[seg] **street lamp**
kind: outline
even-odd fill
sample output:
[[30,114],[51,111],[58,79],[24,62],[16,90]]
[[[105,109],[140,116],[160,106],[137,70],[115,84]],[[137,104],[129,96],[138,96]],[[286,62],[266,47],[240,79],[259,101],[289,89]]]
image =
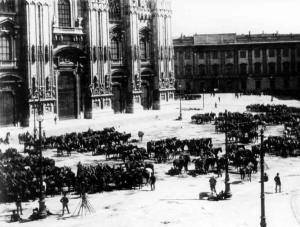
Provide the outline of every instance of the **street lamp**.
[[226,198],[228,198],[232,197],[232,195],[230,189],[230,185],[229,180],[230,182],[228,167],[228,134],[227,136],[228,131],[228,127],[227,110],[225,110],[225,155],[226,159],[225,172],[225,191],[224,193]]
[[47,216],[47,212],[45,202],[44,190],[43,183],[43,164],[42,159],[43,161],[42,150],[42,129],[43,115],[42,106],[40,98],[41,98],[40,92],[38,92],[38,104],[37,106],[38,110],[38,114],[37,119],[39,126],[39,136],[38,143],[36,147],[39,152],[39,165],[40,169],[39,184],[39,193],[40,191],[39,200],[39,208],[38,215],[40,218],[44,218]]
[[180,111],[179,115],[178,120],[182,120],[182,107],[181,98],[182,94],[181,91],[182,91],[181,87],[182,89],[181,84],[179,84],[180,98]]
[[260,153],[260,157],[261,175],[261,220],[260,225],[261,227],[265,227],[267,226],[266,222],[265,213],[265,201],[264,184],[264,147],[263,149],[264,132],[262,128],[261,130],[261,142]]

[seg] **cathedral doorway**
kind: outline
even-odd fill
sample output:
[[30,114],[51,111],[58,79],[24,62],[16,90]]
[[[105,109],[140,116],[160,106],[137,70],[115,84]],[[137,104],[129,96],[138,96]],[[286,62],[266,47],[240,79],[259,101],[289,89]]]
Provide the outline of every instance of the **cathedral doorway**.
[[7,126],[15,124],[15,108],[15,100],[13,95],[12,92],[7,92],[3,91],[5,92],[0,92],[0,125],[5,125]]
[[113,96],[112,101],[112,106],[115,113],[120,113],[122,109],[121,91],[121,90],[120,86],[116,85],[114,85],[112,89]]
[[144,83],[142,85],[142,90],[141,88],[142,92],[141,103],[145,111],[146,110],[150,109],[150,89],[148,84]]
[[76,79],[72,71],[62,71],[59,76],[58,79],[58,114],[60,119],[73,119],[77,117],[77,108],[76,83]]

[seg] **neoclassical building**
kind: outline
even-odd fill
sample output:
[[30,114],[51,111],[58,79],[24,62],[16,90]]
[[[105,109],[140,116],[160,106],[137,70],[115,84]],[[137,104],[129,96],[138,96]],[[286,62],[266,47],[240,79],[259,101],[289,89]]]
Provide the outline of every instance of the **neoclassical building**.
[[190,36],[184,36],[174,39],[175,63],[175,70],[176,80],[187,93],[198,93],[204,90],[209,91],[217,90],[225,92],[246,91],[266,91],[299,95],[300,87],[300,34],[254,34],[238,35],[233,33],[231,34],[205,34]]
[[59,120],[103,117],[109,113],[118,113],[123,112],[130,113],[145,109],[160,109],[160,106],[174,99],[174,91],[175,79],[174,72],[173,45],[171,35],[171,9],[170,2],[166,0],[0,0],[0,125],[7,125],[20,124],[25,126],[32,122],[37,112],[37,103],[41,103],[41,110],[45,119],[53,119],[55,115]]

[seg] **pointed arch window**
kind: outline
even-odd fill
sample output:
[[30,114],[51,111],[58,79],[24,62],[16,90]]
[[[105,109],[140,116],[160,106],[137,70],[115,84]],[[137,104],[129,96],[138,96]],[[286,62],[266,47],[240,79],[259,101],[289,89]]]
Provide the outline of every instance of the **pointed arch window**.
[[116,38],[112,38],[111,41],[111,59],[114,60],[121,60],[122,58],[122,51],[121,42]]
[[149,57],[150,54],[149,53],[149,43],[147,39],[146,38],[142,38],[141,40],[140,38],[140,56],[142,60],[146,60],[149,59],[150,55]]
[[0,61],[10,61],[11,59],[12,52],[11,47],[11,42],[9,37],[7,36],[1,36],[0,39]]
[[71,13],[70,9],[71,9],[69,0],[59,0],[58,3],[58,13],[59,27],[71,27]]

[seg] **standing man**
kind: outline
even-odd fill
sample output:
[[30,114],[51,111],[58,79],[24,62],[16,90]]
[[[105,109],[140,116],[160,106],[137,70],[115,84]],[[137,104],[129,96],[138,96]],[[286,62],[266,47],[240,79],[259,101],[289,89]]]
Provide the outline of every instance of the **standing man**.
[[155,186],[156,178],[154,174],[154,172],[152,172],[150,177],[150,181],[151,191],[155,190]]
[[18,193],[16,201],[17,214],[20,215],[18,214],[22,215],[22,202],[21,204],[22,201],[20,196]]
[[65,207],[68,212],[69,214],[70,212],[69,213],[68,203],[69,201],[67,197],[66,196],[66,191],[65,193],[64,191],[63,196],[60,201],[62,204],[62,215],[64,215],[64,213]]
[[214,177],[213,175],[209,180],[211,192],[213,193],[214,191],[216,194],[216,184],[217,182],[215,178]]
[[281,192],[281,181],[279,175],[279,174],[278,172],[274,179],[275,183],[275,191],[277,194],[277,190],[279,187],[279,192]]

